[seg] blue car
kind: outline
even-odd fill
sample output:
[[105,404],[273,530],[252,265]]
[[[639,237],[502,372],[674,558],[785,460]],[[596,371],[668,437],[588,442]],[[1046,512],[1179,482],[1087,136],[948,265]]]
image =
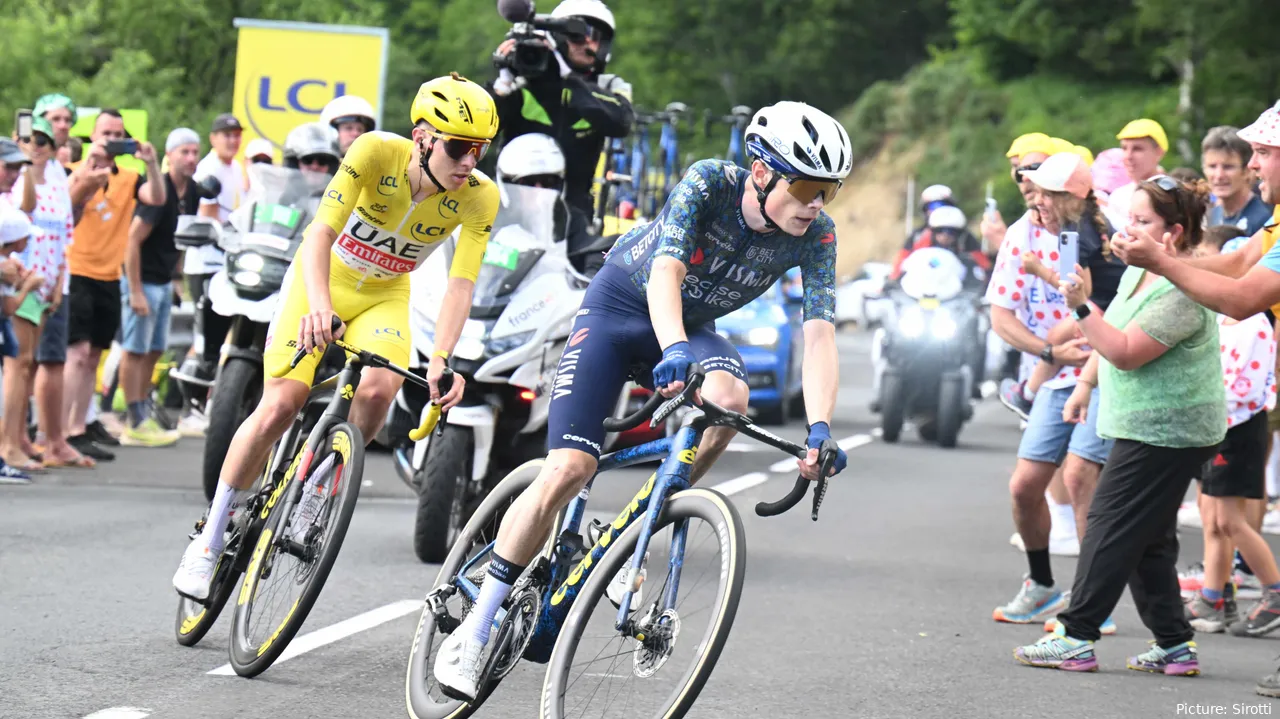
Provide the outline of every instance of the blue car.
[[735,345],[744,361],[750,389],[750,405],[758,421],[765,424],[784,424],[791,414],[803,414],[803,401],[801,387],[801,366],[803,343],[801,337],[800,298],[796,284],[784,279],[747,305],[715,321],[717,331]]

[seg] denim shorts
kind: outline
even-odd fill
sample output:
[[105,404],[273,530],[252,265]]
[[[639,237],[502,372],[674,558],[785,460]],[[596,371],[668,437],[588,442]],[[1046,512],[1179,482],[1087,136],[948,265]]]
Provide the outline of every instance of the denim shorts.
[[132,354],[161,353],[167,349],[167,345],[173,294],[171,283],[157,284],[143,284],[143,290],[149,309],[148,315],[142,318],[134,312],[129,301],[129,288],[127,278],[122,277],[120,281],[121,300],[122,334],[121,344],[124,350]]
[[1068,452],[1088,461],[1101,465],[1105,463],[1114,441],[1101,439],[1096,432],[1099,405],[1099,391],[1094,388],[1085,424],[1074,424],[1065,422],[1062,417],[1063,408],[1073,392],[1074,386],[1056,389],[1041,389],[1036,396],[1018,450],[1017,458],[1060,465]]

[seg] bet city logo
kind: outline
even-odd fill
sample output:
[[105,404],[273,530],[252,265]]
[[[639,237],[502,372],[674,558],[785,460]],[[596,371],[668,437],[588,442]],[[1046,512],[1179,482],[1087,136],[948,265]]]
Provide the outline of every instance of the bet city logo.
[[278,146],[284,146],[284,134],[294,126],[290,124],[283,133],[271,133],[265,125],[277,124],[276,118],[267,113],[296,113],[319,116],[328,102],[347,93],[347,81],[330,82],[326,80],[308,78],[300,79],[287,84],[264,74],[245,86],[245,105],[248,123],[256,134],[269,140]]

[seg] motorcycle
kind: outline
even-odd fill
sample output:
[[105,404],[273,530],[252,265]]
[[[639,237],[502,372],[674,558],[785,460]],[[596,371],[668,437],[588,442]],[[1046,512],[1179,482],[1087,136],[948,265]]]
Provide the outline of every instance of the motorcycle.
[[879,409],[884,442],[898,442],[904,422],[911,418],[923,440],[948,448],[955,447],[962,425],[974,415],[971,400],[985,373],[985,343],[979,339],[986,336],[981,290],[965,281],[971,270],[946,249],[928,248],[916,251],[906,262],[900,285],[886,290],[893,307],[885,327],[878,329],[872,351],[877,366],[884,365],[879,384]]
[[[462,401],[447,413],[442,432],[412,444],[403,438],[429,408],[427,393],[406,383],[393,404],[386,439],[393,447],[398,474],[419,494],[413,548],[423,562],[442,561],[471,513],[493,485],[519,464],[545,455],[547,415],[555,388],[554,379],[589,280],[570,265],[556,218],[561,194],[555,190],[509,184],[502,186],[501,201],[474,290],[472,307],[450,361],[451,368],[467,380]],[[413,351],[409,368],[424,374],[433,350],[435,320],[441,308],[456,241],[453,237],[411,276],[411,316]]]
[[184,375],[179,379],[190,384],[209,384],[213,389],[208,401],[208,424],[202,462],[203,485],[207,497],[212,498],[224,459],[236,430],[259,403],[263,386],[263,354],[269,325],[275,311],[286,272],[302,240],[303,232],[316,213],[329,177],[323,174],[264,164],[249,165],[250,191],[224,227],[212,219],[196,218],[178,237],[181,245],[189,247],[216,242],[226,253],[225,266],[209,281],[208,298],[215,313],[232,319],[212,384]]

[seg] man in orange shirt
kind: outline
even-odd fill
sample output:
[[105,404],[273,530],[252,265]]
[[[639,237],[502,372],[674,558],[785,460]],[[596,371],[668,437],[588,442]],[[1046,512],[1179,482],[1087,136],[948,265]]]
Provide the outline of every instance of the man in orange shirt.
[[146,178],[164,178],[153,145],[138,141],[135,156],[146,164],[147,176],[117,165],[108,148],[108,143],[127,139],[122,117],[117,110],[103,109],[96,119],[85,161],[72,165],[76,172],[72,182],[72,201],[78,220],[68,258],[71,280],[67,359],[64,372],[64,405],[68,416],[67,439],[79,452],[103,461],[115,457],[94,442],[116,443],[99,422],[94,422],[92,433],[86,426],[87,411],[93,395],[101,352],[109,349],[121,324],[121,278],[130,225],[137,203],[163,207],[167,194],[163,179],[150,183]]

